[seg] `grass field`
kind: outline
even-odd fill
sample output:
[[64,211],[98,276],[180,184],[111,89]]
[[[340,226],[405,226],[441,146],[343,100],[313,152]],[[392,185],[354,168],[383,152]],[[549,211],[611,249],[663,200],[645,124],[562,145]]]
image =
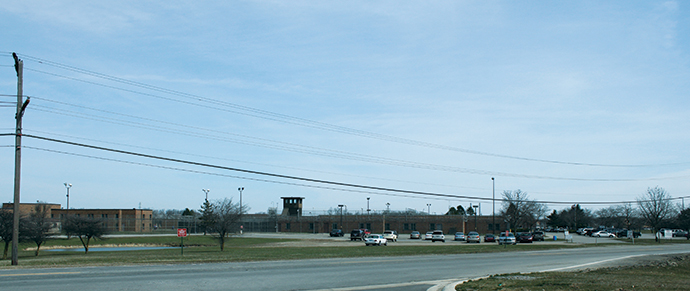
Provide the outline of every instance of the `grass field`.
[[690,290],[690,256],[684,255],[682,256],[668,256],[660,260],[634,266],[591,270],[574,272],[556,272],[525,274],[506,274],[464,283],[456,286],[456,290],[461,291],[488,290],[518,291],[527,290],[546,290],[550,291],[569,290]]
[[[518,250],[543,250],[565,248],[580,248],[584,245],[541,245],[537,244],[501,247],[487,244],[483,245],[461,246],[451,244],[422,246],[418,245],[390,245],[386,247],[357,247],[327,246],[285,246],[284,243],[297,242],[291,239],[234,237],[226,240],[225,251],[221,252],[216,240],[209,236],[191,236],[184,239],[184,256],[180,248],[155,250],[117,251],[93,251],[93,248],[101,246],[170,246],[179,247],[180,239],[173,236],[143,236],[139,237],[118,237],[92,241],[88,255],[78,251],[48,251],[52,248],[76,247],[81,248],[81,244],[77,238],[49,240],[42,248],[38,257],[34,256],[35,245],[27,244],[20,244],[19,267],[55,267],[112,265],[154,264],[228,262],[274,260],[383,256],[407,256],[416,255],[504,252]],[[17,268],[10,265],[10,260],[2,260],[0,264],[0,268]]]
[[[39,256],[34,255],[35,245],[27,243],[20,244],[19,267],[53,267],[144,264],[162,264],[228,262],[274,260],[390,256],[433,255],[472,253],[484,253],[503,252],[519,250],[523,251],[591,247],[596,245],[568,244],[523,244],[516,246],[499,247],[493,244],[467,245],[460,246],[454,244],[432,245],[414,245],[392,244],[386,247],[300,246],[299,240],[292,239],[268,238],[232,237],[226,240],[225,252],[221,252],[217,241],[211,236],[190,236],[184,239],[184,256],[180,248],[170,249],[126,251],[93,251],[93,248],[101,246],[166,246],[179,247],[180,239],[174,236],[133,236],[131,237],[114,237],[103,240],[92,241],[89,253],[74,251],[55,252],[48,249],[69,247],[82,248],[81,242],[76,238],[67,239],[61,238],[50,240],[42,246]],[[18,268],[10,265],[10,260],[1,260],[0,268]],[[652,240],[636,240],[636,244],[658,244]],[[600,244],[597,246],[609,246],[617,244]],[[687,243],[683,240],[675,243]]]

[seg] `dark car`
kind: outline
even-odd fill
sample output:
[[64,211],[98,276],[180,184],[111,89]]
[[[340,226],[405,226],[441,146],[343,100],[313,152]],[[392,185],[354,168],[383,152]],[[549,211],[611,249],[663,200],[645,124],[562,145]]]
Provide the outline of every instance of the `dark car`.
[[363,241],[366,235],[365,234],[364,230],[360,229],[354,229],[356,230],[352,230],[350,236],[350,240],[353,241],[358,240]]
[[520,232],[522,233],[517,233],[516,237],[516,241],[519,243],[532,243],[533,241],[533,237],[531,233],[527,232]]
[[544,236],[544,232],[540,231],[536,231],[532,233],[533,239],[533,241],[543,241],[545,240]]
[[484,237],[484,242],[496,242],[496,238],[494,234],[486,234]]
[[344,236],[344,232],[340,229],[334,229],[330,231],[330,237],[342,237]]

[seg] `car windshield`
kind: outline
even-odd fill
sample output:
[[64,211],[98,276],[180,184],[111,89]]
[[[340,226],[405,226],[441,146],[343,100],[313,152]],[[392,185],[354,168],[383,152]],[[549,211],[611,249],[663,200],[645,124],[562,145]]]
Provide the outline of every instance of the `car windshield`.
[[472,236],[478,236],[479,234],[475,232],[470,232],[469,235]]
[[456,235],[460,236],[463,235],[465,235],[461,232],[457,232]]
[[492,234],[486,234],[485,237],[494,237],[494,235]]

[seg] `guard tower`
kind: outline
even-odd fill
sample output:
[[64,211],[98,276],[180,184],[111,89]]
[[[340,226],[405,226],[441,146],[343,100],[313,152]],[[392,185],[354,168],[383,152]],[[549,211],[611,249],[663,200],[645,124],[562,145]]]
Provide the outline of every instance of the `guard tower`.
[[304,197],[281,197],[282,200],[283,198],[283,211],[281,215],[286,216],[302,216],[303,201]]

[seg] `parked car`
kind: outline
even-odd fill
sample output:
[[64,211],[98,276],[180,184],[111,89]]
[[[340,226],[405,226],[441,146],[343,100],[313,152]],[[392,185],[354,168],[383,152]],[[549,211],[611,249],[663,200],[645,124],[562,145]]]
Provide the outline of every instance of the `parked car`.
[[[626,238],[628,235],[629,230],[624,230],[626,229],[622,230],[621,230],[616,233],[615,232],[616,237],[622,238]],[[642,234],[638,231],[632,231],[633,233],[633,237],[636,238],[640,237],[641,235]]]
[[501,245],[506,244],[510,244],[515,245],[516,243],[516,239],[513,233],[509,232],[501,232],[498,239],[498,244]]
[[477,232],[473,231],[469,232],[466,238],[466,242],[468,243],[473,242],[480,243],[480,236]]
[[612,233],[610,233],[604,230],[600,230],[592,233],[592,237],[608,237],[612,238],[616,237],[616,235]]
[[342,237],[344,236],[344,232],[340,229],[334,229],[330,231],[330,237]]
[[496,238],[494,234],[486,234],[484,237],[484,242],[496,242]]
[[370,234],[365,240],[365,245],[367,246],[371,246],[376,245],[380,246],[382,245],[387,246],[387,240],[383,235],[379,234]]
[[533,241],[533,236],[531,233],[527,232],[520,232],[522,233],[517,233],[516,237],[516,241],[520,243],[532,243]]
[[466,239],[464,233],[462,232],[456,232],[454,238],[454,240],[459,241],[464,241]]
[[389,241],[397,242],[398,235],[396,231],[390,230],[385,230],[383,236]]
[[356,229],[351,231],[350,238],[351,241],[358,240],[363,241],[366,236],[366,234],[363,229]]
[[675,237],[686,237],[688,234],[688,232],[680,229],[674,229],[672,233],[672,236]]
[[410,239],[420,239],[420,235],[421,236],[419,231],[412,231],[410,234]]
[[433,242],[438,241],[445,242],[445,237],[442,230],[436,230],[432,232],[432,237],[431,241]]
[[544,236],[544,232],[540,231],[536,231],[532,233],[533,239],[533,241],[543,241],[545,240]]
[[433,231],[429,231],[427,232],[426,232],[425,236],[425,240],[430,240],[432,239]]

